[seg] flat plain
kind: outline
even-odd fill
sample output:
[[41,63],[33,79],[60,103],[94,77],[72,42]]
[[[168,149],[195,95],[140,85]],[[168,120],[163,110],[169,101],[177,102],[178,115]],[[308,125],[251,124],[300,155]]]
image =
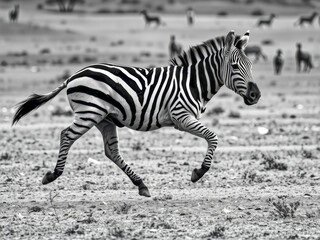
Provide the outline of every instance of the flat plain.
[[[320,121],[320,37],[318,24],[297,28],[292,25],[298,16],[289,15],[278,17],[271,28],[255,28],[257,17],[246,15],[219,16],[206,14],[196,16],[195,26],[187,27],[185,15],[164,14],[162,18],[166,24],[159,27],[145,27],[140,14],[87,14],[83,13],[64,15],[25,7],[17,24],[7,22],[7,8],[0,9],[0,28],[1,32],[0,49],[0,204],[0,239],[182,239],[211,238],[234,239],[320,239],[320,233]],[[261,46],[268,59],[255,62],[253,66],[253,74],[262,94],[261,100],[255,106],[246,106],[241,98],[225,87],[210,101],[201,121],[218,134],[219,142],[212,166],[205,176],[195,184],[190,181],[192,169],[200,166],[206,150],[206,141],[171,128],[165,128],[150,132],[137,132],[124,128],[119,129],[121,151],[125,159],[144,180],[151,193],[151,198],[141,197],[129,180],[113,163],[104,156],[102,138],[96,128],[92,129],[73,145],[63,175],[54,183],[43,186],[41,180],[44,174],[55,166],[59,145],[60,132],[73,121],[65,90],[49,103],[21,120],[16,126],[10,127],[15,105],[32,93],[47,93],[54,89],[70,74],[90,64],[101,62],[143,67],[164,66],[168,64],[168,45],[170,37],[173,33],[186,51],[188,47],[217,36],[226,35],[232,28],[239,35],[251,30],[250,44]],[[295,56],[296,42],[302,42],[304,50],[312,53],[314,67],[310,73],[296,73]],[[282,75],[274,76],[272,61],[277,49],[282,50],[285,63]]]

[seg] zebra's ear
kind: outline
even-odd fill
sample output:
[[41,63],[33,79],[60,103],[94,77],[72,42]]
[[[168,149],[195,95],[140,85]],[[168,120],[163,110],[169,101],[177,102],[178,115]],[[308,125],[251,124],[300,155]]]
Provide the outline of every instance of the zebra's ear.
[[247,46],[248,44],[250,31],[249,30],[243,35],[245,36],[243,36],[236,42],[235,46],[239,49],[244,50]]
[[226,38],[226,41],[225,52],[229,52],[232,48],[234,46],[234,42],[235,38],[234,30],[232,30],[227,34]]

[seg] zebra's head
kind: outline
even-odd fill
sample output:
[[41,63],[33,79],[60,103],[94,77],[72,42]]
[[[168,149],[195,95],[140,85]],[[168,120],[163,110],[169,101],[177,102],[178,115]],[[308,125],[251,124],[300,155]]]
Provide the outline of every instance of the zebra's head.
[[235,41],[236,37],[235,36],[234,31],[230,31],[227,36],[225,41],[225,45],[223,51],[223,56],[222,69],[221,75],[224,81],[224,83],[227,87],[243,97],[245,104],[250,105],[257,103],[260,97],[261,97],[261,93],[257,85],[254,81],[252,75],[252,64],[248,57],[245,55],[244,50],[248,43],[249,39],[249,30],[242,37]]

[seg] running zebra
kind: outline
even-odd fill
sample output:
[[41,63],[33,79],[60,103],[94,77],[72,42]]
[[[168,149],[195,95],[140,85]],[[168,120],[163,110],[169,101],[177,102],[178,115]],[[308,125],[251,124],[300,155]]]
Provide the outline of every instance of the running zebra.
[[13,118],[13,124],[17,123],[22,117],[58,95],[60,91],[66,88],[69,101],[74,114],[74,120],[72,124],[61,132],[60,152],[54,172],[49,172],[44,176],[42,183],[47,184],[58,178],[63,172],[69,150],[72,144],[92,127],[96,126],[102,134],[105,148],[105,155],[124,171],[133,183],[138,187],[140,195],[150,197],[149,190],[142,180],[127,164],[121,155],[119,150],[117,128],[125,126],[135,130],[144,131],[150,131],[166,126],[175,128],[205,139],[208,143],[208,149],[201,168],[192,170],[191,182],[197,182],[209,169],[218,141],[216,134],[198,121],[205,110],[205,106],[224,84],[243,98],[246,105],[251,105],[257,103],[261,95],[257,85],[253,80],[251,70],[252,64],[243,51],[249,41],[249,31],[237,41],[233,30],[225,37],[219,37],[190,48],[187,52],[172,59],[170,66],[153,68],[125,67],[109,64],[99,64],[86,67],[71,76],[62,84],[50,93],[43,95],[34,94],[20,104]]

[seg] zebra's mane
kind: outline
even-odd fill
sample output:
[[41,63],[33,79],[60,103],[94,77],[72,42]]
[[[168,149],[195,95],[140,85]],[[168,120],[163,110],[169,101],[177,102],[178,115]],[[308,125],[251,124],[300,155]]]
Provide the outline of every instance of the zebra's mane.
[[196,63],[200,60],[204,59],[209,56],[215,53],[224,46],[225,42],[225,38],[224,36],[220,36],[206,41],[201,44],[193,46],[190,47],[187,51],[183,51],[183,53],[177,56],[173,57],[170,61],[170,65],[177,66],[188,66]]
[[[170,61],[170,65],[175,66],[188,66],[194,64],[195,64],[199,61],[204,59],[212,55],[220,50],[225,44],[225,36],[220,36],[206,41],[201,44],[193,46],[190,47],[187,51],[183,51],[183,53],[177,56],[173,57]],[[236,36],[236,38],[235,43],[240,37],[240,36]]]

